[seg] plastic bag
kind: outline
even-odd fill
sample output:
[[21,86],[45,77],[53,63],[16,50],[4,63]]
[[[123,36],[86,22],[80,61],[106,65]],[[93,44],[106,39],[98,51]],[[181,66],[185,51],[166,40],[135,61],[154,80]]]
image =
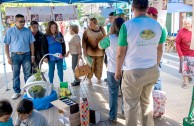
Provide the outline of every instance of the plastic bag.
[[89,124],[89,107],[87,98],[80,98],[80,117],[81,125],[84,126],[88,126]]
[[84,54],[84,59],[85,59],[87,64],[91,67],[93,63],[93,59],[89,56],[85,56]]
[[66,70],[67,68],[65,58],[63,60],[63,70]]

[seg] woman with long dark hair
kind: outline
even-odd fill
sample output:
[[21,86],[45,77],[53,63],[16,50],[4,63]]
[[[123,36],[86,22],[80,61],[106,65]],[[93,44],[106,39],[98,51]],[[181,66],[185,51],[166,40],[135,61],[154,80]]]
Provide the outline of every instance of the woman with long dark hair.
[[[117,119],[118,103],[118,94],[119,88],[121,81],[122,80],[116,81],[114,77],[115,75],[116,67],[115,69],[116,63],[117,48],[119,32],[122,25],[125,21],[124,19],[119,17],[115,19],[112,26],[111,27],[110,31],[110,35],[109,35],[102,40],[99,44],[99,46],[101,49],[105,49],[106,54],[107,56],[108,62],[107,69],[108,67],[107,74],[107,79],[109,91],[109,105],[110,109],[109,114],[109,118],[112,124],[113,122],[113,124],[117,123]],[[108,47],[106,46],[109,45]],[[102,47],[103,46],[105,47]]]
[[[50,53],[48,54],[53,54],[58,53],[62,54],[63,57],[65,57],[66,52],[66,48],[64,39],[62,34],[59,32],[57,23],[53,21],[50,21],[48,24],[47,29],[46,27],[46,32],[43,38],[42,45],[42,55],[45,56],[43,55]],[[44,62],[48,63],[49,67],[49,72],[48,74],[50,83],[53,84],[54,75],[55,65],[55,64],[57,65],[58,75],[61,83],[62,81],[63,83],[63,59],[55,57],[51,55],[50,55],[45,58],[44,57]]]

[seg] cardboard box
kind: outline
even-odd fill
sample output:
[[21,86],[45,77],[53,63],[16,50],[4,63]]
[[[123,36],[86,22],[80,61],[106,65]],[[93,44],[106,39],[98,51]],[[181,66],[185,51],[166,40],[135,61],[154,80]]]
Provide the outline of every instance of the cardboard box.
[[89,110],[90,114],[89,115],[90,120],[89,118],[90,122],[90,123],[94,124],[98,124],[96,123],[100,122],[101,118],[101,114],[100,113],[95,111],[96,110]]
[[77,126],[81,124],[80,121],[80,113],[78,112],[73,114],[72,114],[69,116],[68,116],[64,114],[59,114],[59,118],[60,122],[61,122],[66,125],[75,126]]
[[76,126],[80,125],[80,120],[79,105],[75,102],[68,98],[64,98],[57,100],[50,103],[52,104],[59,109],[59,122],[60,120],[63,124],[67,124],[71,126]]
[[64,98],[57,100],[50,103],[52,104],[60,110],[59,113],[64,113],[64,112],[68,114],[73,114],[79,112],[79,105],[75,102],[68,98]]

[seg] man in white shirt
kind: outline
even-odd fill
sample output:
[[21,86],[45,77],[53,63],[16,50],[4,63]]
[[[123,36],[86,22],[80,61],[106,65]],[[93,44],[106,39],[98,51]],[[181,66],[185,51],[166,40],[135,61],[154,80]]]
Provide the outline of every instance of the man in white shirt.
[[120,79],[122,74],[122,70],[124,71],[122,81],[122,88],[124,103],[124,107],[126,122],[126,126],[138,126],[138,102],[140,101],[141,108],[142,112],[142,126],[154,126],[153,113],[153,108],[152,93],[153,86],[156,82],[159,76],[158,66],[159,62],[157,62],[157,57],[158,59],[157,53],[160,48],[157,49],[162,35],[162,28],[160,24],[156,21],[146,16],[146,14],[148,7],[148,0],[134,0],[132,7],[134,11],[135,18],[125,22],[122,26],[119,35],[117,55],[117,63],[116,68],[115,79],[118,80]]

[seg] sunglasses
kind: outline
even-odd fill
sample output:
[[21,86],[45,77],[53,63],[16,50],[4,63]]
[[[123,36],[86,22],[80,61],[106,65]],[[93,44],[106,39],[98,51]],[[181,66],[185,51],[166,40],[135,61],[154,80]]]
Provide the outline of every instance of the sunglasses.
[[25,20],[19,20],[21,21],[17,20],[19,23],[25,23]]

